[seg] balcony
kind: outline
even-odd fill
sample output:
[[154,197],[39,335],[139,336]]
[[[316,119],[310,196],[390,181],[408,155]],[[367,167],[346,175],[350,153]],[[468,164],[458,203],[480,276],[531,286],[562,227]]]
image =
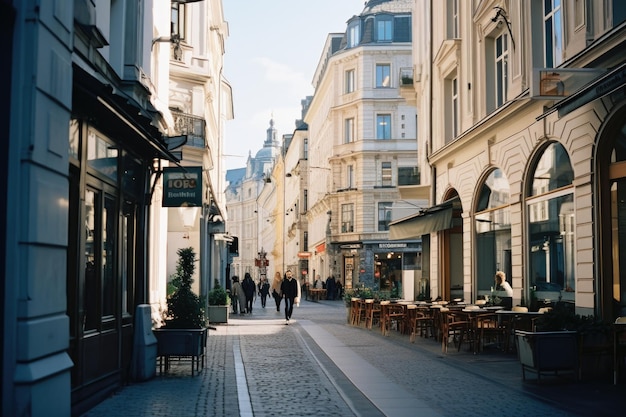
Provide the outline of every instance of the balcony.
[[193,115],[172,110],[172,114],[176,128],[181,135],[187,135],[188,139],[186,145],[194,147],[203,148],[206,146],[205,130],[206,123],[203,118]]

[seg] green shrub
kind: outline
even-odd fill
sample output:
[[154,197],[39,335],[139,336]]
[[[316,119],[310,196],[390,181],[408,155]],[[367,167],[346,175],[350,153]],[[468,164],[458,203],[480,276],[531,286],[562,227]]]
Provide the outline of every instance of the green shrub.
[[167,298],[167,310],[164,312],[163,317],[165,323],[164,328],[203,328],[206,324],[206,318],[202,299],[192,291],[193,276],[195,269],[195,253],[193,248],[182,248],[177,251],[179,257],[177,265],[176,272],[172,277],[171,284],[173,291]]

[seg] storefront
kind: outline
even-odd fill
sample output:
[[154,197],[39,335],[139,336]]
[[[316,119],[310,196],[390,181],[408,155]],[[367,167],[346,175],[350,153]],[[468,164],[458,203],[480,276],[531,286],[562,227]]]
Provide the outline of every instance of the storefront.
[[75,65],[74,71],[73,110],[70,124],[69,151],[70,155],[69,178],[70,184],[67,271],[67,311],[70,321],[70,356],[74,364],[71,376],[73,411],[80,412],[107,395],[130,377],[135,306],[148,301],[149,207],[159,159],[175,160],[161,141],[161,135],[132,99],[120,92],[116,92]]
[[343,278],[347,289],[363,285],[374,290],[389,292],[392,297],[396,298],[415,299],[419,281],[421,277],[421,255],[422,247],[419,241],[393,242],[384,240],[359,243],[345,243],[339,245],[343,268]]

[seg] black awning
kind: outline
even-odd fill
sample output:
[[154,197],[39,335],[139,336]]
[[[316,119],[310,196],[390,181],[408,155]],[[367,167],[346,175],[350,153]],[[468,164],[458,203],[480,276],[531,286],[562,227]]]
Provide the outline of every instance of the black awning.
[[454,203],[459,201],[458,196],[452,199],[405,218],[394,221],[389,224],[389,240],[400,240],[421,238],[422,235],[428,234],[439,231],[449,229],[453,227],[453,217]]
[[162,134],[158,128],[152,124],[158,113],[149,105],[143,108],[121,92],[117,92],[113,86],[102,83],[79,66],[73,65],[73,113],[88,120],[105,133],[111,134],[118,140],[126,144],[129,148],[134,149],[146,159],[150,159],[155,157],[177,163],[179,159],[169,150]]

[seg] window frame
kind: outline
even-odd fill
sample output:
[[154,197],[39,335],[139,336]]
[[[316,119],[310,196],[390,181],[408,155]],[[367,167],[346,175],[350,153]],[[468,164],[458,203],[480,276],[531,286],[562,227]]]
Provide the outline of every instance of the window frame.
[[354,92],[356,89],[356,78],[355,69],[353,68],[345,71],[345,78],[344,93],[347,94]]
[[354,233],[354,204],[352,203],[341,204],[341,233]]
[[391,88],[392,84],[391,79],[391,63],[377,63],[375,71],[376,77],[376,81],[375,88]]
[[392,136],[391,129],[392,129],[391,122],[391,113],[381,113],[376,115],[376,140],[390,140]]
[[389,223],[391,222],[392,210],[393,202],[386,201],[384,202],[378,202],[377,210],[378,214],[378,219],[377,230],[380,232],[389,231]]
[[349,117],[351,118],[346,118],[344,121],[344,143],[346,144],[354,142],[355,140],[354,117]]

